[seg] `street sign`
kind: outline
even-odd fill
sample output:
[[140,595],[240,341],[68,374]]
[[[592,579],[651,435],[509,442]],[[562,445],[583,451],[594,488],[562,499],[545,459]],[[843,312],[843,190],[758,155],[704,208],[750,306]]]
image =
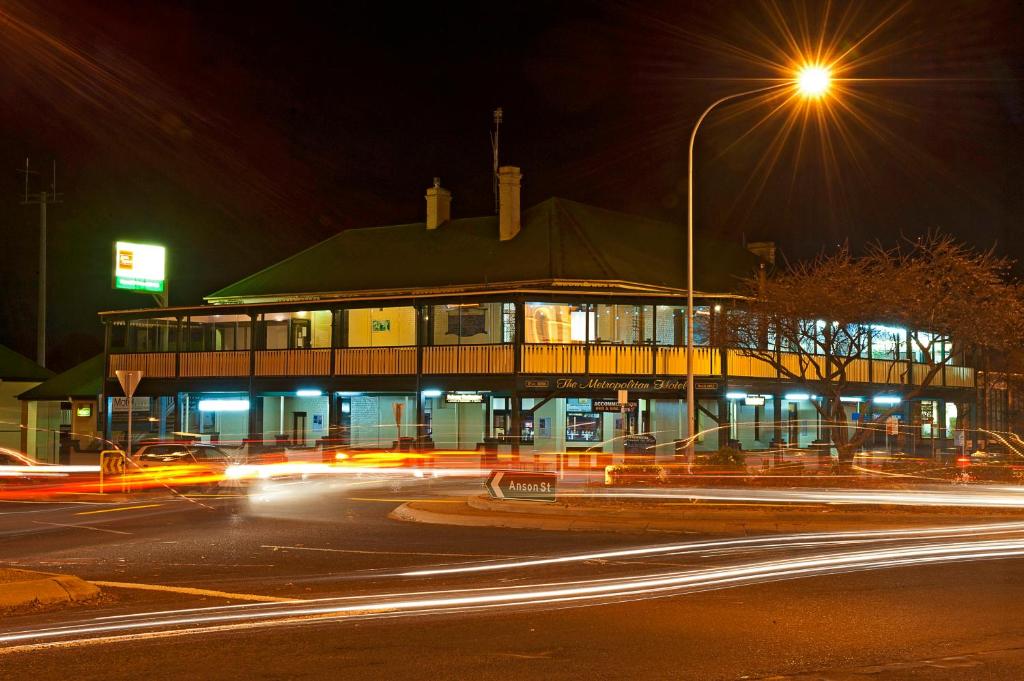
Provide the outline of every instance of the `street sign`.
[[142,370],[115,370],[115,374],[128,400],[127,444],[127,452],[130,457],[132,453],[132,416],[133,418],[132,403],[134,394],[143,376]]
[[133,371],[129,370],[116,370],[115,373],[121,387],[127,397],[130,398],[134,396],[134,393],[143,376],[143,372],[137,370]]
[[120,450],[105,450],[100,452],[100,465],[99,488],[100,493],[104,493],[106,480],[107,476],[119,476],[121,490],[125,492],[126,486],[125,476],[126,470],[126,456],[124,452]]
[[510,499],[549,502],[555,502],[557,483],[557,474],[553,472],[536,472],[496,470],[491,472],[485,484],[491,497],[497,499]]
[[106,475],[122,475],[125,471],[125,453],[119,450],[107,450],[102,452],[100,456],[101,460],[101,471]]
[[888,417],[886,421],[886,431],[887,435],[894,436],[899,434],[899,421],[894,415]]

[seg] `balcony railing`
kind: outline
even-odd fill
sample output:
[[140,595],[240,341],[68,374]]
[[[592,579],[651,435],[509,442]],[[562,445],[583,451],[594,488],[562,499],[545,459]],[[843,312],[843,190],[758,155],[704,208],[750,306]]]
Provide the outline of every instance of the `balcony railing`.
[[[413,346],[396,347],[199,352],[110,354],[110,378],[117,369],[141,370],[147,378],[245,377],[250,375],[250,361],[255,376],[384,376],[415,375],[417,370],[417,348]],[[580,374],[650,376],[684,376],[686,372],[685,348],[612,345],[553,344],[529,344],[521,347],[521,374]],[[510,343],[489,345],[433,346],[423,348],[423,373],[432,375],[459,374],[497,375],[514,373],[514,347]],[[769,363],[757,358],[745,356],[741,350],[729,349],[726,356],[728,376],[742,378],[786,378],[787,374],[815,378],[824,371],[824,358],[782,353],[778,359],[786,370],[780,372]],[[929,372],[929,366],[904,361],[855,359],[846,368],[846,377],[849,382],[889,385],[920,385]],[[973,367],[947,366],[935,375],[930,385],[967,388],[974,386],[975,376]],[[721,376],[721,350],[699,346],[694,353],[694,373],[699,376]]]
[[175,353],[133,353],[129,354],[111,355],[109,365],[111,377],[115,376],[115,370],[140,370],[144,372],[144,376],[159,378],[176,377]]
[[414,375],[416,371],[416,347],[347,348],[335,350],[335,374],[345,376],[384,375]]
[[325,376],[330,375],[330,349],[298,349],[294,350],[277,350],[255,351],[255,376]]
[[513,347],[510,343],[500,345],[426,346],[423,351],[423,374],[510,374],[514,369],[514,361]]
[[652,370],[652,348],[644,346],[626,346],[596,345],[589,348],[589,372],[597,374],[631,374],[636,375],[650,374]]
[[586,372],[586,353],[584,345],[554,344],[531,344],[522,346],[522,373],[551,373],[580,374]]
[[[682,376],[687,374],[686,361],[686,347],[658,347],[657,352],[657,374],[664,375]],[[721,374],[721,364],[720,353],[718,349],[702,347],[694,347],[694,374],[702,376],[716,376]]]
[[250,371],[250,353],[246,351],[228,351],[226,352],[199,352],[181,353],[180,368],[180,376],[185,377],[225,377],[248,376]]

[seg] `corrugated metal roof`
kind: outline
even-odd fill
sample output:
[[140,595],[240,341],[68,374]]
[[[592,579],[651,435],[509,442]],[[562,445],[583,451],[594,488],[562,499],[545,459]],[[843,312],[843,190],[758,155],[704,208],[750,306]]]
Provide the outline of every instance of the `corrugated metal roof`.
[[0,345],[0,380],[15,381],[43,381],[53,376],[53,372],[40,366],[29,358],[5,346]]
[[53,401],[66,400],[72,397],[78,398],[95,397],[102,391],[104,360],[103,353],[94,357],[50,378],[39,385],[19,395],[18,399],[36,401]]
[[[498,216],[456,219],[430,231],[421,223],[347,230],[206,297],[212,303],[301,294],[426,288],[546,280],[575,281],[622,281],[678,289],[685,289],[685,227],[661,222],[554,197],[523,212],[523,229],[514,239],[503,242],[498,239]],[[753,274],[761,261],[736,243],[698,239],[695,250],[695,290],[706,293],[736,293],[740,279]]]

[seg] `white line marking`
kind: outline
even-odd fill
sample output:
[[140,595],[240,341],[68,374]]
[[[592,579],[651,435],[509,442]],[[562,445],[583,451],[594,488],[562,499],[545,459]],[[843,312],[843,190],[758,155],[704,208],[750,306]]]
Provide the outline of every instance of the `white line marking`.
[[118,530],[114,530],[81,524],[75,524],[57,523],[33,520],[33,523],[60,527],[77,528],[123,535],[130,535],[133,533]]
[[236,593],[189,587],[182,587],[162,585],[89,580],[94,585],[105,587],[180,593],[194,595],[211,596],[235,600],[243,600],[259,602],[302,602],[306,599],[286,597],[278,597],[252,594]]
[[511,555],[487,554],[446,553],[430,552],[415,552],[379,551],[324,548],[296,546],[261,545],[261,548],[267,548],[277,550],[291,550],[348,553],[355,554],[382,555],[397,555],[420,556],[436,557],[503,558],[515,558],[520,557]]

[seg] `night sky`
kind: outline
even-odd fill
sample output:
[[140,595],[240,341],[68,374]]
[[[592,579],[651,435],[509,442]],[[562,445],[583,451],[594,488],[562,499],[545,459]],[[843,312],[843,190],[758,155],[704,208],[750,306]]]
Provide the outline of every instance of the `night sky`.
[[730,239],[776,240],[789,258],[804,257],[847,240],[855,246],[940,229],[1018,259],[1024,257],[1023,137],[1024,9],[1014,0],[886,2],[661,2],[365,3],[81,2],[0,0],[0,160],[0,220],[6,257],[0,271],[0,342],[34,357],[37,209],[19,205],[25,156],[40,168],[56,159],[64,203],[50,208],[50,367],[64,369],[100,350],[97,310],[149,306],[150,297],[111,290],[112,242],[119,238],[160,242],[170,247],[171,304],[196,304],[203,295],[346,228],[422,220],[424,191],[436,174],[453,193],[455,217],[492,212],[489,129],[494,106],[505,107],[501,161],[524,169],[524,206],[555,195],[684,224],[686,142],[694,119],[716,97],[784,76],[785,61],[823,41],[833,55],[843,54],[840,90],[826,108],[755,100],[724,108],[710,118],[698,144],[697,228]]

